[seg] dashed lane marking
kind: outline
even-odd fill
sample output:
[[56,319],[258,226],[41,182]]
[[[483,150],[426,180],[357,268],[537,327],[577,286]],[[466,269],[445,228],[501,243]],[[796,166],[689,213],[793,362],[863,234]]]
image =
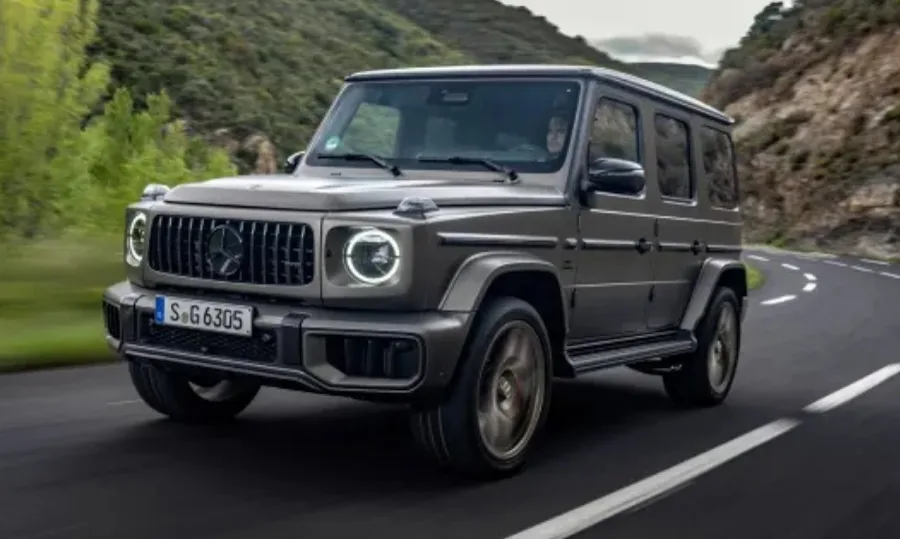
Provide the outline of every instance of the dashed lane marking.
[[770,259],[767,258],[762,256],[749,254],[751,255],[747,255],[747,257],[758,261],[768,262]]
[[815,290],[817,286],[817,282],[808,282],[803,288],[804,293],[805,292],[811,292]]
[[879,272],[879,275],[895,279],[900,279],[900,275],[888,272]]
[[794,271],[799,271],[800,268],[791,264],[783,263],[780,265],[786,269]]
[[799,425],[799,421],[791,419],[779,419],[756,429],[663,471],[603,497],[597,499],[509,537],[506,539],[562,539],[570,537],[618,514],[628,511],[649,501],[656,499],[725,463],[788,432]]
[[875,270],[866,267],[854,265],[849,266],[851,269],[865,273],[875,273]]
[[808,273],[804,273],[804,277],[809,281],[816,281],[817,279],[815,275]]
[[804,412],[815,413],[822,413],[833,409],[855,398],[872,389],[900,373],[900,364],[890,364],[874,372],[869,375],[854,382],[812,403],[804,408]]
[[863,259],[859,259],[863,262],[871,264],[886,266],[890,265],[889,263],[885,261],[872,259],[864,258]]
[[769,306],[770,305],[774,305],[783,303],[791,301],[796,299],[797,295],[786,295],[778,297],[762,301],[761,304]]

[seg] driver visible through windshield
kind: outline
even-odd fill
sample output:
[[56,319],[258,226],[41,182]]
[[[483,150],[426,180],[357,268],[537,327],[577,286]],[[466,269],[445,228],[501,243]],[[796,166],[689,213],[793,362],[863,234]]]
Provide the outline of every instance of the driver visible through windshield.
[[350,83],[325,121],[322,133],[307,159],[307,164],[318,166],[361,167],[389,167],[395,176],[408,169],[460,169],[501,171],[513,180],[520,173],[553,173],[562,167],[571,137],[571,128],[581,92],[581,84],[576,80],[550,79],[546,80],[513,80],[395,81]]

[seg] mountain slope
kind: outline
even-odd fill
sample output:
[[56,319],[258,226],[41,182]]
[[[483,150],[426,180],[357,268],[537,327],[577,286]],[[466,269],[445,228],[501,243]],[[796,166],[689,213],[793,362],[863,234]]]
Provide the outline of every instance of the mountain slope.
[[900,3],[894,0],[807,0],[787,9],[775,2],[761,12],[738,48],[726,52],[719,72],[702,96],[739,120],[735,136],[741,158],[740,169],[750,239],[808,245],[871,256],[900,257],[900,120]]
[[[175,0],[156,4],[145,0],[101,0],[98,41],[92,48],[92,58],[110,61],[115,83],[133,88],[137,96],[166,89],[191,129],[229,147],[246,164],[256,160],[263,169],[273,167],[275,148],[262,149],[270,138],[281,155],[304,146],[347,73],[363,69],[438,64],[489,63],[573,63],[598,65],[627,70],[631,69],[590,46],[583,39],[567,37],[542,18],[523,8],[509,7],[494,0],[344,0],[335,3],[318,0]],[[663,83],[671,78],[655,67],[630,70]],[[268,159],[258,159],[261,153],[269,153]]]
[[676,89],[691,96],[698,96],[705,88],[711,79],[714,70],[699,65],[668,62],[634,62],[628,64],[634,73],[652,79],[657,82]]

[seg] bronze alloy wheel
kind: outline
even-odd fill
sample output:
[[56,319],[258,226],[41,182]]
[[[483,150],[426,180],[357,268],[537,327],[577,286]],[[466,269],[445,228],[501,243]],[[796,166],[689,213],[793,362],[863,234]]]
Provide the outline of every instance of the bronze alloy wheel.
[[526,448],[538,425],[544,403],[547,371],[542,344],[535,330],[524,321],[516,320],[507,323],[498,330],[488,348],[489,359],[482,373],[477,395],[477,411],[479,430],[484,447],[495,459],[506,460],[514,458]]

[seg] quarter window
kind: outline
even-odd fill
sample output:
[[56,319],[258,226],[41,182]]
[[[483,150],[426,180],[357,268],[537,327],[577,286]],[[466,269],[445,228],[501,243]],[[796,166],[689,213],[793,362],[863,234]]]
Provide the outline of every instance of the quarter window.
[[705,126],[701,131],[701,139],[704,173],[710,202],[713,207],[732,209],[737,207],[739,198],[732,141],[726,133]]
[[380,156],[388,156],[393,155],[400,121],[400,115],[398,110],[392,107],[366,103],[362,103],[357,112],[348,126],[342,144],[344,150],[368,153]]
[[631,105],[605,98],[601,98],[596,109],[592,127],[589,157],[591,162],[600,158],[614,158],[630,160],[639,163],[640,159],[638,131],[638,114],[636,109]]
[[691,199],[694,193],[690,162],[689,130],[685,122],[658,113],[655,118],[655,143],[657,159],[657,179],[662,197],[667,197],[685,199]]

